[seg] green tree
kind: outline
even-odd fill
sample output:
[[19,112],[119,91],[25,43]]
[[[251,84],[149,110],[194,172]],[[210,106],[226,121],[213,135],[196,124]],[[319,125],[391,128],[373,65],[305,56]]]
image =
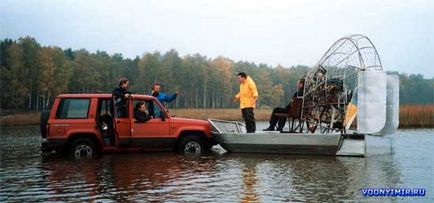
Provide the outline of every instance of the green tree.
[[90,54],[85,50],[79,50],[75,52],[75,57],[72,63],[73,70],[72,71],[72,76],[68,86],[69,91],[73,93],[89,93],[98,91],[97,87],[99,86],[100,81],[98,80],[100,73],[98,73],[95,66],[94,61]]
[[271,106],[275,107],[280,105],[282,102],[282,98],[284,94],[283,85],[281,84],[277,85],[274,85],[271,90],[272,94],[270,101]]
[[6,48],[4,62],[6,65],[1,67],[2,95],[1,93],[2,103],[2,108],[7,108],[20,109],[25,108],[26,101],[28,97],[26,96],[29,94],[30,90],[25,81],[28,79],[28,75],[23,74],[25,66],[23,64],[23,52],[21,48],[18,44],[14,43]]
[[64,82],[70,80],[72,75],[72,66],[70,61],[68,61],[66,56],[60,48],[56,47],[43,47],[40,53],[41,77],[41,82],[39,86],[40,87],[43,104],[44,109],[48,108],[50,103],[56,95],[67,92],[68,86],[68,82]]
[[137,79],[136,82],[138,87],[144,92],[141,93],[149,94],[151,90],[152,85],[156,82],[158,82],[158,75],[159,73],[157,71],[161,65],[161,54],[158,52],[154,52],[153,54],[149,53],[145,53],[142,57],[138,62],[138,74],[136,75]]
[[41,74],[39,61],[39,52],[41,48],[34,38],[28,37],[20,38],[18,40],[18,44],[22,50],[22,56],[21,60],[23,68],[22,74],[26,75],[27,77],[24,84],[29,91],[28,98],[28,109],[39,109],[39,88],[38,90]]
[[[120,77],[127,77],[130,81],[132,93],[149,94],[152,86],[155,82],[161,83],[165,92],[172,93],[178,90],[181,94],[176,101],[171,103],[168,107],[187,108],[237,108],[239,103],[233,102],[233,97],[239,90],[239,84],[236,77],[237,73],[244,72],[251,76],[256,82],[260,96],[258,107],[267,107],[282,106],[288,104],[292,96],[297,89],[295,82],[309,71],[309,67],[301,65],[286,67],[279,65],[275,67],[264,64],[257,64],[246,61],[234,61],[222,56],[212,59],[200,54],[188,55],[180,57],[177,51],[173,49],[165,53],[146,53],[141,57],[137,57],[133,59],[125,58],[119,53],[111,55],[103,51],[90,53],[86,50],[73,50],[69,48],[63,50],[57,47],[41,47],[37,41],[29,36],[17,40],[5,39],[0,41],[0,85],[2,92],[0,96],[2,109],[39,109],[46,108],[52,98],[61,93],[110,93]],[[400,80],[400,104],[434,104],[434,79],[424,79],[422,75],[409,75],[404,73],[390,72],[392,74],[399,74]]]

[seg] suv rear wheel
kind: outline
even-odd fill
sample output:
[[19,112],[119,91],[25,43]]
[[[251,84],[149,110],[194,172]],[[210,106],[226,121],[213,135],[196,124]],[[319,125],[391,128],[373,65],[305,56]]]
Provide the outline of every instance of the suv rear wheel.
[[203,143],[199,136],[191,135],[193,136],[188,136],[183,139],[180,143],[179,147],[179,151],[185,154],[190,155],[195,155],[202,154],[205,150],[204,144]]
[[73,140],[69,147],[68,154],[70,158],[78,160],[81,159],[91,159],[96,157],[97,152],[95,146],[95,145],[91,139],[87,138],[80,138]]
[[50,112],[49,110],[45,110],[41,112],[40,121],[40,132],[42,137],[45,138],[47,137],[47,128],[46,130],[47,126]]

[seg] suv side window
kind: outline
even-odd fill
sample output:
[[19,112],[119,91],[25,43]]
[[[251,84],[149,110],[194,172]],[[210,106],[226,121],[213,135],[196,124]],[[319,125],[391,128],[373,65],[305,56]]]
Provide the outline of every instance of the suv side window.
[[99,106],[98,111],[99,115],[98,116],[108,115],[111,116],[113,115],[112,101],[109,99],[101,99],[99,102]]
[[59,119],[83,119],[88,118],[88,114],[90,102],[90,99],[77,99],[73,98],[75,99],[62,99],[59,104],[56,114],[56,118]]

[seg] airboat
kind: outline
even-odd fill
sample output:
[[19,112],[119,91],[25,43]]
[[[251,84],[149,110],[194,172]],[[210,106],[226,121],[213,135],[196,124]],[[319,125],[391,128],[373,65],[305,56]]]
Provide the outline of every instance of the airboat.
[[208,119],[217,142],[228,152],[253,153],[274,153],[312,155],[366,156],[366,136],[382,136],[394,134],[399,124],[399,79],[397,75],[387,74],[384,70],[377,50],[369,38],[363,35],[356,34],[344,37],[336,41],[326,52],[318,62],[305,76],[304,95],[293,102],[290,112],[286,115],[279,115],[288,117],[289,130],[277,132],[269,131],[257,131],[253,133],[247,133],[244,125],[236,121],[229,121],[213,119]]

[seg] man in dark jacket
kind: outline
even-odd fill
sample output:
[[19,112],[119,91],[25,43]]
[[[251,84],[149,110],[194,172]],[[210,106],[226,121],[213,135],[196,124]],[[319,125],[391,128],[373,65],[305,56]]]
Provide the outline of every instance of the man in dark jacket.
[[137,103],[135,108],[134,111],[134,115],[135,119],[139,122],[145,122],[153,118],[150,116],[146,108],[146,106],[144,102],[141,101]]
[[292,102],[299,97],[301,97],[303,96],[304,86],[304,79],[300,79],[302,80],[297,81],[297,86],[298,88],[297,92],[295,92],[289,104],[284,108],[278,107],[274,108],[270,118],[269,125],[270,126],[262,131],[274,131],[275,129],[276,124],[278,124],[277,129],[275,130],[279,131],[283,131],[282,130],[285,125],[286,121],[286,117],[279,117],[275,114],[280,113],[289,113]]
[[126,106],[126,100],[130,97],[131,93],[127,90],[129,86],[129,82],[127,78],[121,78],[119,81],[118,87],[117,87],[113,90],[112,95],[114,99],[117,110],[118,117],[127,117],[128,115],[127,109]]

